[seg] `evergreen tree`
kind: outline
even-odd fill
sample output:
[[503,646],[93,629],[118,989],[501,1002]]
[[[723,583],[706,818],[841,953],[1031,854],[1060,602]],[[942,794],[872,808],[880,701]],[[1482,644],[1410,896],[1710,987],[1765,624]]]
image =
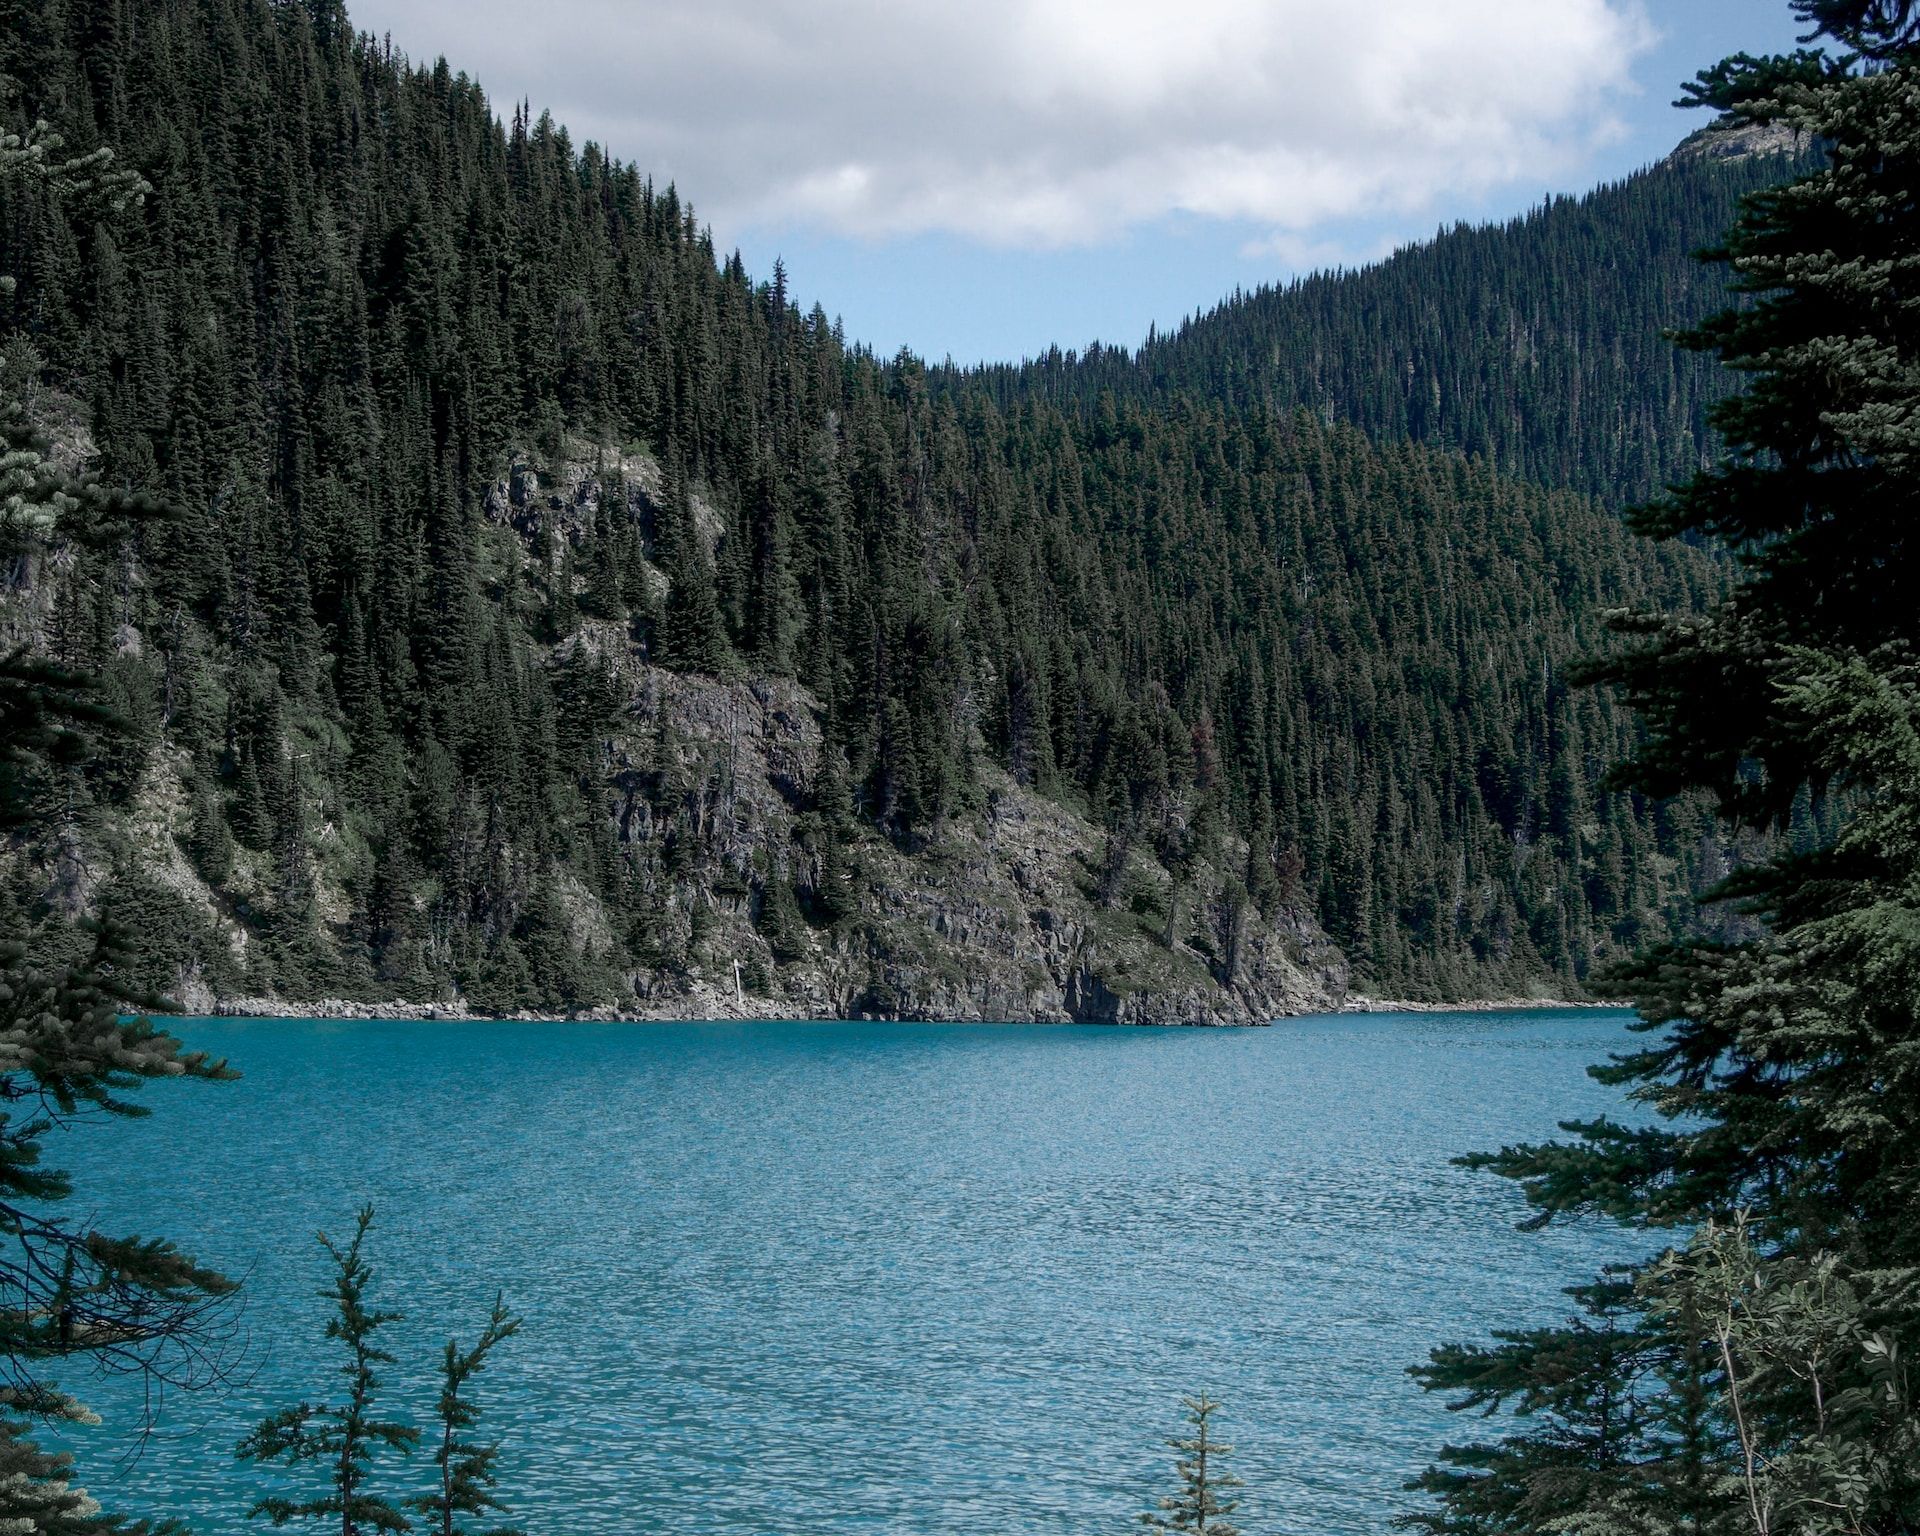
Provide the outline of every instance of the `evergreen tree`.
[[[505,1509],[494,1494],[498,1445],[478,1443],[466,1437],[481,1417],[468,1395],[470,1380],[484,1368],[491,1350],[519,1331],[521,1321],[508,1311],[502,1298],[497,1296],[485,1327],[473,1347],[464,1351],[450,1338],[444,1352],[441,1391],[436,1408],[441,1434],[434,1458],[441,1477],[438,1490],[413,1502],[439,1536],[473,1536],[472,1528],[460,1523],[461,1516],[482,1516]],[[484,1536],[520,1536],[508,1527],[493,1527]]]
[[1193,1432],[1168,1441],[1177,1454],[1176,1469],[1182,1485],[1179,1493],[1161,1498],[1158,1511],[1141,1514],[1139,1522],[1153,1530],[1217,1536],[1239,1536],[1240,1528],[1229,1523],[1228,1517],[1238,1509],[1239,1500],[1231,1492],[1242,1485],[1241,1480],[1220,1464],[1234,1448],[1211,1438],[1211,1418],[1222,1405],[1204,1394],[1181,1399]]
[[324,1332],[341,1346],[346,1357],[338,1372],[346,1384],[338,1402],[302,1403],[267,1417],[236,1446],[238,1459],[262,1465],[281,1463],[294,1470],[312,1469],[324,1479],[322,1490],[302,1499],[270,1494],[255,1502],[248,1516],[267,1519],[275,1528],[297,1521],[336,1524],[341,1536],[362,1536],[368,1532],[405,1532],[413,1527],[396,1505],[368,1488],[376,1455],[385,1452],[409,1453],[420,1439],[418,1430],[377,1416],[376,1401],[382,1382],[376,1370],[394,1359],[375,1339],[381,1328],[402,1318],[400,1313],[370,1309],[366,1296],[374,1274],[362,1250],[374,1217],[371,1205],[359,1211],[353,1236],[343,1248],[322,1233],[317,1237],[333,1269],[331,1290],[319,1293],[334,1305]]
[[[1682,1443],[1707,1470],[1678,1479],[1648,1436],[1571,1452],[1579,1487],[1562,1503],[1497,1497],[1498,1459],[1460,1478],[1429,1477],[1444,1501],[1434,1529],[1492,1531],[1665,1529],[1901,1533],[1920,1523],[1913,1397],[1900,1365],[1920,1344],[1920,1162],[1908,1127],[1920,1122],[1920,1079],[1911,1062],[1920,992],[1920,704],[1911,650],[1920,632],[1905,519],[1920,490],[1909,428],[1920,393],[1903,367],[1902,277],[1920,218],[1920,62],[1911,4],[1814,4],[1797,12],[1851,53],[1736,58],[1700,75],[1689,96],[1747,123],[1783,124],[1826,145],[1826,164],[1791,185],[1750,198],[1718,258],[1750,300],[1709,321],[1689,339],[1745,370],[1750,387],[1716,409],[1728,456],[1638,517],[1651,532],[1723,540],[1739,554],[1744,579],[1704,616],[1640,613],[1622,624],[1641,644],[1595,670],[1623,687],[1646,719],[1646,743],[1619,778],[1640,792],[1710,791],[1724,814],[1794,832],[1712,893],[1765,923],[1756,937],[1672,942],[1648,951],[1627,971],[1648,1043],[1595,1071],[1666,1123],[1571,1122],[1569,1140],[1470,1159],[1521,1182],[1541,1221],[1597,1213],[1651,1231],[1701,1227],[1692,1244],[1638,1268],[1625,1326],[1671,1368],[1664,1398],[1700,1406]],[[1589,1355],[1560,1371],[1558,1394],[1626,1401],[1634,1356]],[[1491,1351],[1509,1380],[1542,1351],[1571,1349],[1572,1329]],[[1823,835],[1794,815],[1816,795],[1846,808]],[[1439,1353],[1429,1384],[1471,1388],[1454,1355]],[[1533,1457],[1537,1434],[1509,1437],[1494,1458]]]
[[660,631],[660,656],[668,666],[716,676],[726,668],[729,649],[715,591],[713,573],[691,500],[676,476],[674,501],[668,526],[667,571],[668,585]]
[[[71,1536],[125,1529],[73,1482],[71,1455],[44,1453],[28,1435],[33,1420],[75,1426],[98,1421],[60,1382],[59,1375],[87,1365],[141,1373],[175,1390],[209,1387],[222,1380],[221,1342],[228,1328],[224,1303],[236,1286],[165,1240],[110,1234],[65,1210],[76,1191],[69,1176],[45,1161],[57,1131],[84,1125],[89,1115],[140,1116],[149,1112],[126,1095],[145,1080],[170,1077],[231,1078],[225,1064],[185,1050],[137,1011],[152,1002],[129,989],[130,954],[114,929],[99,929],[70,957],[72,938],[55,919],[33,922],[0,890],[0,1028],[12,1042],[18,1065],[0,1074],[0,1097],[10,1108],[0,1119],[0,1233],[6,1240],[0,1283],[8,1300],[0,1310],[0,1375],[5,1384],[0,1424],[0,1521]],[[9,713],[0,701],[0,728]]]

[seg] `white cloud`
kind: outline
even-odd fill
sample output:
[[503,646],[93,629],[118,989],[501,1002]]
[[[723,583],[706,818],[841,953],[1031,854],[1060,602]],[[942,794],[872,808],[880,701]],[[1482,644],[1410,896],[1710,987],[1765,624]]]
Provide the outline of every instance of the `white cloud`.
[[1239,249],[1241,257],[1267,264],[1277,263],[1279,270],[1292,273],[1355,269],[1383,261],[1406,242],[1396,234],[1380,234],[1370,239],[1322,238],[1287,230],[1279,230],[1260,238],[1243,242]]
[[1630,66],[1655,38],[1639,0],[1383,0],[1336,5],[1317,0],[552,0],[356,0],[354,18],[424,60],[440,53],[484,82],[501,105],[520,95],[682,190],[723,233],[799,223],[870,238],[943,231],[990,244],[1038,249],[1096,242],[1171,213],[1244,221],[1271,232],[1277,250],[1354,215],[1415,215],[1446,201],[1561,175],[1622,130],[1614,110],[1631,90]]

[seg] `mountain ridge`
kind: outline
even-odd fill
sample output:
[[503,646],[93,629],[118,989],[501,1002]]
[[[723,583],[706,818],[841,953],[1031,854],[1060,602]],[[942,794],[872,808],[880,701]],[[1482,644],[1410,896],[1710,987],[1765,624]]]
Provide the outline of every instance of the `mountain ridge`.
[[1778,129],[1715,125],[1693,133],[1662,160],[1584,193],[1557,195],[1510,219],[1452,226],[1362,268],[1312,274],[1238,293],[1133,350],[1102,347],[942,377],[982,383],[1003,403],[1022,394],[1091,406],[1103,391],[1158,404],[1198,393],[1248,409],[1312,408],[1382,440],[1410,439],[1485,457],[1505,473],[1548,486],[1576,489],[1619,507],[1643,501],[1708,464],[1714,451],[1707,413],[1734,383],[1714,359],[1674,348],[1666,332],[1697,322],[1726,301],[1723,277],[1693,258],[1729,227],[1740,197],[1816,165],[1814,147]]

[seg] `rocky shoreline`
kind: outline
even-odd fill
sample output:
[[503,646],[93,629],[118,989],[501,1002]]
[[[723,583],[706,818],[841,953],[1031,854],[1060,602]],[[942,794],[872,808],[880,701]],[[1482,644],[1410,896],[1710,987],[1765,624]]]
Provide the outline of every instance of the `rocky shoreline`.
[[1374,998],[1356,995],[1348,999],[1335,1011],[1339,1013],[1449,1013],[1538,1010],[1623,1010],[1633,1008],[1631,1001],[1614,999],[1569,999],[1538,997],[1485,998],[1442,1002],[1428,1002]]
[[[795,1010],[777,1000],[701,985],[688,992],[638,1008],[599,1007],[567,1013],[519,1012],[497,1015],[473,1012],[463,1001],[432,1003],[405,1001],[364,1002],[333,998],[303,1002],[264,997],[222,999],[213,1004],[206,1016],[255,1019],[292,1018],[354,1021],[489,1022],[723,1022],[733,1020],[829,1021],[828,1016]],[[1625,1001],[1517,997],[1437,1002],[1384,999],[1355,995],[1334,1007],[1291,1009],[1264,1020],[1227,1021],[1217,1016],[1183,1023],[1167,1018],[1109,1021],[1145,1027],[1262,1027],[1290,1018],[1351,1014],[1456,1013],[1537,1010],[1615,1010],[1630,1007]],[[991,1019],[982,1014],[954,1014],[914,1018],[915,1023],[1005,1023],[1065,1022],[1057,1018]]]

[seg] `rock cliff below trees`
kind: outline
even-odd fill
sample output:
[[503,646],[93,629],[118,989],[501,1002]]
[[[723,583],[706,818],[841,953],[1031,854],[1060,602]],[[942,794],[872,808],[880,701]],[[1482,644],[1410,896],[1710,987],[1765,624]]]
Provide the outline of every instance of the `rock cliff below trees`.
[[[1347,988],[1342,956],[1306,917],[1289,910],[1268,919],[1234,897],[1216,870],[1201,868],[1178,891],[1175,943],[1165,942],[1172,878],[1157,861],[1133,851],[1109,901],[1097,899],[1106,841],[1088,822],[1003,775],[992,775],[977,813],[952,819],[911,851],[870,835],[847,845],[841,870],[827,869],[800,806],[816,802],[822,742],[811,701],[792,684],[710,681],[642,667],[629,683],[631,734],[609,743],[609,779],[619,800],[611,809],[626,836],[656,835],[661,825],[645,797],[666,779],[678,787],[667,815],[694,819],[721,871],[762,866],[759,892],[733,890],[723,877],[668,876],[659,890],[663,950],[677,962],[635,979],[635,992],[651,1016],[679,1016],[693,1001],[725,1000],[736,960],[746,982],[733,1000],[746,1011],[801,1015],[1242,1024],[1337,1005]],[[835,878],[852,892],[849,915],[821,927],[770,918],[767,890],[785,883],[811,893]],[[667,763],[639,743],[669,741]]]
[[[1174,877],[1146,832],[1120,848],[1083,813],[988,765],[961,809],[910,839],[891,840],[855,811],[821,703],[798,682],[734,667],[720,677],[665,669],[648,660],[644,623],[593,616],[592,573],[575,565],[607,511],[646,534],[657,509],[659,466],[642,452],[613,457],[578,444],[549,474],[516,457],[485,500],[486,538],[503,575],[579,598],[557,633],[548,614],[522,613],[512,643],[564,705],[544,733],[562,741],[584,809],[542,850],[500,841],[473,786],[414,767],[391,781],[399,803],[455,800],[440,866],[388,863],[371,807],[348,787],[370,774],[349,718],[286,721],[278,817],[298,834],[252,842],[231,833],[240,799],[208,778],[164,715],[130,749],[125,791],[104,794],[53,833],[0,851],[12,888],[26,901],[120,922],[142,983],[188,1012],[357,1017],[851,1017],[1239,1025],[1340,1007],[1349,992],[1347,961],[1297,901],[1270,901],[1264,913],[1245,895],[1246,844],[1218,835]],[[57,544],[16,566],[0,606],[0,641],[60,657],[74,578]],[[448,897],[478,860],[492,861],[503,903],[459,916],[489,938],[481,961],[460,963],[448,932]],[[237,702],[221,698],[202,672],[178,683],[178,721],[225,706],[230,740]],[[126,623],[103,646],[107,676],[153,645]],[[656,607],[669,589],[646,537],[632,555]],[[702,525],[720,522],[697,492],[689,500]]]
[[[591,1018],[790,1017],[1242,1025],[1339,1007],[1348,992],[1345,958],[1307,917],[1289,908],[1269,918],[1233,899],[1217,872],[1203,867],[1182,884],[1174,945],[1165,941],[1170,874],[1151,857],[1132,851],[1112,902],[1096,899],[1106,842],[1083,818],[1003,776],[991,783],[978,814],[956,818],[911,851],[870,834],[847,841],[833,869],[813,811],[823,749],[817,708],[794,683],[757,678],[723,681],[667,672],[622,653],[616,627],[593,625],[559,648],[561,664],[586,651],[605,661],[626,695],[622,726],[603,743],[608,818],[621,841],[658,855],[639,861],[654,871],[652,966],[620,972],[619,1001],[583,1005],[573,1015]],[[459,1017],[490,1011],[541,1018],[551,1014],[460,997],[349,1000],[219,995],[201,988],[191,1006],[236,1014]],[[565,936],[587,966],[619,967],[619,940],[592,898],[575,891]],[[849,892],[843,916],[803,912],[803,897],[835,879]]]

